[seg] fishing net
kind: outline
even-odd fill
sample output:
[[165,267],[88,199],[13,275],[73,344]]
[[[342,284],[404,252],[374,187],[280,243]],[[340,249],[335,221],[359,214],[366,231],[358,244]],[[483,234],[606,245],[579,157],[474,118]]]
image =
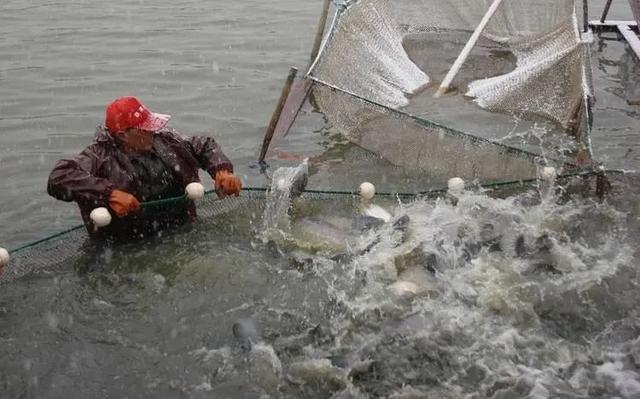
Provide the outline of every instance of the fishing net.
[[[84,225],[79,225],[62,232],[28,244],[10,251],[11,259],[9,264],[0,275],[0,284],[16,280],[21,277],[37,271],[50,271],[59,266],[69,267],[80,266],[85,260],[90,262],[101,253],[103,244],[90,240]],[[240,197],[228,197],[220,200],[214,192],[208,192],[203,199],[198,202],[198,225],[209,225],[215,229],[219,225],[230,225],[239,231],[244,226],[247,231],[260,226],[265,204],[265,189],[249,189],[244,190]],[[350,193],[338,193],[330,194],[306,192],[296,205],[302,209],[314,208],[317,212],[335,212],[336,208],[343,209],[352,209],[356,197]],[[164,207],[170,207],[187,199],[180,197],[143,204],[142,212],[156,212]]]
[[640,26],[640,0],[629,0],[629,3],[635,20]]
[[[441,80],[493,1],[485,0],[401,0],[352,0],[339,4],[320,51],[307,72],[305,84],[313,81],[313,100],[332,125],[360,149],[385,159],[385,173],[372,166],[375,160],[367,155],[343,164],[343,173],[332,172],[325,180],[332,184],[324,191],[307,191],[297,200],[296,209],[314,209],[320,213],[332,214],[353,209],[356,198],[350,191],[335,191],[342,185],[352,187],[373,173],[381,185],[398,182],[405,188],[393,187],[386,196],[394,201],[444,193],[441,188],[422,193],[416,182],[427,187],[442,187],[450,177],[457,176],[495,189],[495,195],[503,195],[536,185],[540,166],[552,164],[562,173],[575,173],[572,157],[579,151],[589,152],[589,109],[591,85],[588,41],[579,33],[573,0],[509,0],[501,3],[452,85],[458,91],[439,99],[432,98],[433,82]],[[50,270],[57,265],[82,263],[82,258],[96,255],[96,244],[89,239],[82,225],[11,251],[11,261],[0,277],[0,284],[40,270]],[[265,206],[265,189],[247,189],[241,197],[219,200],[211,192],[198,204],[199,224],[209,224],[230,234],[235,230],[252,231],[260,225]],[[324,170],[317,166],[309,179],[312,187]],[[172,206],[172,201],[185,201],[181,198],[163,201],[152,206]],[[362,176],[358,174],[354,165],[363,165]],[[358,154],[350,150],[341,154],[345,161],[349,154]],[[406,169],[414,175],[403,175]]]
[[452,176],[462,176],[466,179],[480,179],[484,181],[502,180],[506,177],[513,179],[526,179],[536,175],[536,154],[496,143],[468,134],[400,112],[395,112],[365,99],[358,99],[343,92],[320,85],[316,89],[318,105],[327,113],[334,116],[333,122],[343,126],[351,126],[349,138],[365,149],[382,156],[393,164],[402,165],[405,169],[426,171],[432,180],[442,183]]
[[[95,262],[95,258],[104,255],[104,244],[90,240],[83,224],[30,243],[10,251],[11,260],[0,275],[0,284],[7,283],[31,274],[41,272],[50,272],[60,267],[82,270],[87,264]],[[253,236],[263,228],[263,216],[268,201],[266,200],[268,192],[266,188],[246,188],[239,197],[228,197],[220,200],[213,191],[208,192],[197,204],[198,218],[195,224],[207,231],[220,233],[218,238],[231,241],[234,235],[240,237]],[[347,217],[354,216],[358,208],[359,197],[356,193],[345,191],[307,190],[294,202],[294,216],[328,215]],[[447,189],[440,188],[422,192],[405,193],[383,192],[376,194],[378,204],[391,208],[401,203],[405,203],[423,198],[437,198],[446,195]],[[537,187],[541,181],[535,179],[499,182],[476,187],[495,197],[504,197],[522,192]],[[566,193],[577,192],[592,194],[594,179],[588,178],[599,173],[593,172],[575,172],[558,177],[557,182]],[[173,206],[178,202],[186,201],[184,197],[179,197],[142,204],[142,211],[156,211],[160,208]],[[185,240],[185,245],[189,245],[192,237]],[[180,236],[180,229],[173,233]]]
[[[423,171],[486,180],[535,177],[535,164],[544,162],[569,163],[578,151],[590,153],[589,134],[589,108],[591,93],[589,38],[580,34],[573,0],[531,0],[502,1],[452,85],[459,94],[450,94],[440,99],[433,99],[434,83],[442,79],[493,1],[454,0],[445,2],[432,0],[356,0],[339,6],[320,52],[306,75],[314,82],[314,101],[333,125],[359,146],[382,155],[394,164]],[[529,132],[512,140],[508,137],[514,129],[514,120],[518,128]],[[548,135],[535,134],[541,125]]]

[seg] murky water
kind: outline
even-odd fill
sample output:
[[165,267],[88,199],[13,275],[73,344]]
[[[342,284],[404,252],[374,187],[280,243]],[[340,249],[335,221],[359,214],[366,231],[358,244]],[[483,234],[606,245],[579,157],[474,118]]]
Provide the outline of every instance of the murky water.
[[[108,253],[100,271],[85,274],[68,266],[3,286],[0,307],[4,393],[9,397],[62,397],[73,391],[78,397],[178,397],[402,397],[411,393],[420,397],[635,397],[640,394],[638,305],[637,236],[640,231],[637,178],[618,178],[614,183],[615,194],[630,193],[632,199],[613,199],[604,204],[579,195],[568,197],[547,189],[505,199],[496,199],[474,190],[459,196],[456,207],[447,199],[404,202],[380,199],[375,202],[394,214],[388,225],[357,232],[348,222],[358,211],[357,201],[340,197],[297,203],[292,218],[292,240],[264,243],[259,233],[262,223],[259,201],[231,215],[223,216],[135,249],[123,248]],[[253,319],[262,339],[249,352],[235,345],[231,327],[238,319]],[[332,229],[350,237],[347,247],[329,239],[312,246],[317,229]],[[315,224],[304,222],[314,216]]]
[[[409,226],[354,232],[350,221],[358,207],[350,198],[302,205],[293,214],[292,231],[304,241],[266,244],[258,237],[262,209],[245,208],[135,249],[106,252],[98,272],[84,274],[86,260],[0,287],[0,397],[421,397],[640,397],[640,336],[637,262],[640,207],[637,177],[615,181],[615,195],[605,204],[583,197],[539,199],[539,192],[502,201],[480,193],[466,193],[455,207],[445,201],[378,201],[397,218],[409,216]],[[11,247],[79,223],[76,207],[54,201],[45,194],[46,177],[54,161],[86,146],[108,100],[123,94],[137,94],[153,109],[174,114],[172,126],[186,133],[214,132],[248,185],[264,185],[264,177],[249,169],[289,65],[305,66],[320,4],[282,0],[272,2],[118,1],[97,5],[88,1],[57,2],[8,0],[0,6],[0,245]],[[640,169],[639,109],[626,105],[624,87],[633,72],[624,44],[604,38],[594,44],[594,72],[597,99],[593,140],[596,157],[613,168]],[[293,153],[308,147],[316,154],[329,147],[332,161],[314,169],[316,186],[332,187],[332,171],[340,170],[342,181],[350,180],[338,162],[352,155],[328,132],[313,132],[323,126],[319,115],[305,114],[296,134],[280,147]],[[253,318],[263,338],[249,353],[235,346],[231,327],[236,319]],[[349,236],[346,249],[334,241],[313,243],[318,231]],[[352,188],[363,178],[374,180],[378,170],[358,174]],[[625,17],[626,5],[620,1],[613,17]]]

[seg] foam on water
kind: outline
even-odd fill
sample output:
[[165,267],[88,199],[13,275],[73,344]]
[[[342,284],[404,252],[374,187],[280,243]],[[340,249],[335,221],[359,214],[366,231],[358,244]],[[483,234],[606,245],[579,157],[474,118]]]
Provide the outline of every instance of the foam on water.
[[[329,321],[335,340],[310,352],[310,356],[339,354],[348,359],[344,368],[357,389],[374,397],[401,394],[388,387],[410,386],[428,395],[455,397],[476,394],[480,397],[525,397],[537,398],[591,396],[598,393],[632,398],[640,380],[637,367],[615,357],[618,349],[604,340],[601,345],[603,359],[619,359],[607,361],[590,354],[603,327],[637,310],[638,293],[626,291],[633,299],[620,301],[616,293],[626,289],[623,275],[637,277],[630,269],[634,251],[625,232],[615,227],[624,224],[626,214],[606,205],[582,199],[562,203],[548,192],[541,199],[538,193],[507,199],[494,199],[481,192],[467,192],[459,198],[457,207],[443,201],[419,201],[406,205],[399,211],[411,217],[408,233],[402,238],[384,226],[377,236],[381,239],[369,252],[333,269],[315,270],[325,278],[329,294],[342,310]],[[406,274],[398,269],[398,259],[412,251],[414,262],[403,260],[403,269],[425,270],[429,256],[436,257],[435,274],[427,279],[413,278],[414,287],[429,287],[411,299],[393,297],[385,287]],[[597,225],[600,233],[595,240],[585,238],[595,234],[583,230]],[[361,238],[361,245],[369,245],[375,233]],[[365,360],[371,364],[365,371],[355,366]],[[493,227],[494,237],[486,237],[488,223]],[[513,248],[516,237],[523,237],[519,249]],[[417,247],[422,256],[414,256]]]
[[[495,398],[518,397],[635,397],[638,393],[640,360],[639,277],[633,262],[638,256],[637,179],[621,188],[631,196],[610,196],[605,203],[566,194],[555,187],[541,185],[540,190],[501,200],[476,189],[458,194],[456,206],[450,197],[407,202],[375,200],[393,216],[389,222],[355,234],[346,223],[341,233],[351,241],[337,251],[317,251],[311,247],[263,244],[260,208],[237,209],[236,219],[256,218],[253,226],[222,216],[181,235],[160,238],[161,245],[145,244],[138,252],[114,250],[106,256],[106,270],[83,276],[66,269],[4,285],[0,313],[1,353],[7,374],[3,393],[13,397],[23,390],[58,393],[69,388],[68,377],[79,392],[89,394],[105,388],[112,397],[128,394],[170,397],[180,392],[193,397],[386,397]],[[296,236],[296,225],[306,218],[328,221],[339,217],[338,205],[356,208],[354,201],[332,197],[323,204],[296,201],[289,234],[302,243],[311,236]],[[245,318],[255,320],[261,334],[249,351],[235,348],[232,325]],[[332,229],[311,228],[316,233],[340,231],[336,222]],[[105,376],[103,365],[118,372]],[[38,294],[24,296],[26,286]],[[41,357],[42,348],[48,348],[46,359]]]
[[263,239],[267,240],[275,235],[279,235],[288,233],[291,227],[290,223],[289,212],[291,205],[292,196],[299,195],[301,192],[299,185],[306,185],[306,176],[308,173],[308,164],[306,160],[296,167],[282,167],[275,170],[272,177],[271,186],[267,195],[266,208],[263,215]]

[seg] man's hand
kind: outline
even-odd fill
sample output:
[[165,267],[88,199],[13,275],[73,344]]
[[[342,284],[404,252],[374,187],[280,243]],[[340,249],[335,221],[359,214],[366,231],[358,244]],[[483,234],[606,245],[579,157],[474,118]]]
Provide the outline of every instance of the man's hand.
[[111,194],[109,201],[109,206],[116,214],[120,218],[124,217],[130,214],[139,210],[140,204],[138,200],[132,195],[124,191],[119,190],[115,188]]
[[215,188],[218,195],[221,198],[231,195],[239,196],[242,186],[240,179],[230,172],[226,170],[219,170],[215,176]]

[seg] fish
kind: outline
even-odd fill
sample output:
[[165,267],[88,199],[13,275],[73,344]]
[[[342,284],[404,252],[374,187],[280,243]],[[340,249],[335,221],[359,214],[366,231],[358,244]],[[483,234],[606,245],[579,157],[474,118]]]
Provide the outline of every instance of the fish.
[[359,215],[354,217],[352,223],[352,229],[355,231],[364,232],[381,226],[386,222],[379,218],[367,215]]
[[247,352],[252,349],[253,345],[261,341],[261,335],[253,319],[247,318],[237,320],[232,326],[232,331],[237,345],[242,351]]
[[308,162],[308,158],[306,158],[297,168],[295,175],[294,175],[290,190],[290,195],[291,199],[300,197],[305,190],[308,184],[309,177]]
[[344,231],[339,229],[320,218],[316,217],[305,217],[295,221],[292,227],[292,233],[296,243],[299,247],[314,251],[328,250],[334,252],[343,252],[347,251],[354,238],[350,231]]
[[264,389],[269,392],[275,393],[282,380],[282,373],[283,369],[281,361],[272,346],[264,342],[257,323],[251,318],[243,318],[235,322],[232,326],[232,331],[236,344],[243,354],[245,352],[247,369],[251,379]]

